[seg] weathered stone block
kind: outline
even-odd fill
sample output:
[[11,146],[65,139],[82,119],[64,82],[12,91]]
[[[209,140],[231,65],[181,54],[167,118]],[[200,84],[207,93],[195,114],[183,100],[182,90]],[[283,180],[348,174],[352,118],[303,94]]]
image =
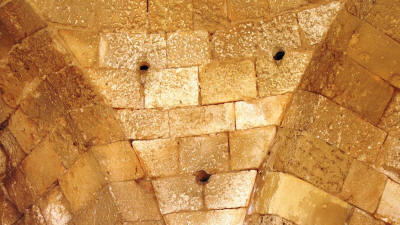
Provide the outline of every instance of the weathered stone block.
[[367,16],[374,5],[375,3],[376,5],[376,0],[350,0],[345,3],[345,6],[348,12],[357,17],[361,19],[363,19]]
[[48,16],[50,21],[53,22],[66,25],[75,26],[86,27],[90,27],[94,25],[95,19],[95,5],[94,1],[88,0],[56,0],[51,2],[51,7]]
[[253,190],[254,185],[257,172],[255,170],[246,171],[222,174],[215,174],[210,177],[208,182],[205,187],[205,204],[208,209],[217,209],[232,208],[247,207],[249,203],[250,197]]
[[328,194],[306,182],[289,175],[281,173],[267,172],[264,176],[262,184],[258,187],[259,192],[255,195],[256,203],[255,209],[259,214],[271,214],[278,215],[292,221],[297,224],[310,225],[320,224],[329,225],[345,224],[348,218],[351,214],[351,206],[336,197]]
[[167,225],[187,225],[185,224],[200,225],[207,224],[207,225],[236,224],[243,224],[245,218],[246,210],[247,209],[242,208],[238,209],[230,209],[218,210],[204,211],[190,212],[174,213],[166,215],[165,218]]
[[193,28],[193,2],[190,0],[171,0],[167,1],[163,0],[149,0],[148,7],[149,29],[152,31],[169,31],[169,32],[177,30],[189,30]]
[[257,128],[253,129],[238,131],[229,133],[230,156],[232,169],[235,170],[254,169],[258,169],[261,165],[261,164],[265,159],[268,153],[276,134],[276,129],[273,125],[269,127]]
[[[400,42],[400,21],[398,16],[400,13],[400,0],[373,0],[374,4],[367,17],[366,16],[366,21],[371,24],[378,29],[382,30],[394,39]],[[365,6],[370,6],[371,4]]]
[[199,94],[198,73],[198,67],[191,67],[189,68],[167,69],[163,70],[153,71],[146,75],[144,88],[145,98],[145,108],[164,108],[194,105],[198,105]]
[[377,213],[377,216],[381,218],[385,221],[391,223],[396,224],[400,223],[400,213],[399,215],[400,207],[400,185],[390,180],[388,180],[376,213]]
[[154,180],[152,182],[159,204],[161,213],[165,214],[182,211],[188,211],[199,210],[203,208],[202,191],[202,186],[196,182],[195,176],[186,176],[182,177],[178,177],[162,178]]
[[173,33],[168,34],[167,39],[167,43],[168,67],[180,67],[198,65],[207,63],[210,59],[210,55],[209,42],[208,32],[201,30],[197,31],[181,31]]
[[146,221],[142,222],[126,222],[122,225],[163,225],[163,222],[161,221]]
[[216,61],[206,65],[201,69],[199,78],[200,80],[201,94],[202,104],[207,104],[220,103],[239,100],[243,100],[257,97],[256,78],[254,67],[254,63],[250,60],[245,60],[243,61]]
[[20,217],[21,215],[16,208],[15,205],[14,205],[0,194],[0,215],[1,215],[0,219],[0,223],[3,225],[11,225],[15,223]]
[[228,2],[227,0],[228,8],[228,18],[233,21],[251,19],[255,19],[263,17],[267,15],[268,13],[268,0],[249,0],[251,1],[243,0],[229,0]]
[[0,63],[1,65],[5,65],[7,63],[8,59],[8,54],[15,42],[13,38],[8,32],[6,27],[1,23],[0,26]]
[[228,142],[228,138],[227,134],[223,133],[213,134],[206,136],[202,136],[182,138],[179,139],[179,156],[180,166],[181,170],[185,173],[189,173],[193,174],[197,171],[203,170],[209,173],[213,173],[227,171],[229,170],[229,157]]
[[72,216],[68,202],[62,193],[59,187],[57,186],[50,191],[38,201],[38,205],[47,224],[48,225],[66,225],[72,220]]
[[400,122],[399,124],[400,118],[400,93],[399,91],[395,91],[391,101],[387,107],[382,117],[378,126],[382,129],[389,133],[391,136],[396,137],[400,137]]
[[17,76],[11,71],[9,66],[6,66],[0,65],[0,88],[2,92],[2,96],[1,96],[4,102],[9,106],[15,108],[17,107],[22,97],[22,95],[25,84],[19,80]]
[[350,217],[349,225],[384,225],[386,224],[382,221],[378,220],[366,213],[356,208],[355,209],[351,218]]
[[292,9],[298,8],[311,2],[310,0],[300,0],[284,1],[268,0],[269,7],[270,11],[274,14],[278,14],[289,10]]
[[[1,179],[5,177],[4,176],[8,168],[7,156],[6,156],[5,152],[4,152],[2,147],[0,147],[0,177]],[[0,200],[1,202],[1,198]]]
[[204,134],[215,133],[234,130],[234,108],[232,103],[225,103],[227,104],[205,106],[197,107],[181,108],[175,109],[169,111],[170,126],[170,130],[171,136],[179,136],[177,137],[186,136],[199,135]]
[[0,98],[0,123],[2,123],[6,121],[14,110],[14,109],[10,107]]
[[397,138],[389,135],[386,139],[382,148],[382,152],[380,156],[380,160],[379,164],[386,170],[393,172],[398,176],[400,176],[400,138]]
[[34,200],[34,192],[31,185],[26,179],[25,175],[22,172],[18,166],[10,175],[10,176],[5,178],[4,183],[6,189],[11,200],[17,207],[19,212],[24,212],[24,210],[32,204]]
[[92,201],[100,190],[106,183],[105,177],[101,171],[100,167],[96,161],[94,157],[87,153],[86,153],[72,166],[64,176],[59,179],[59,183],[62,191],[69,202],[71,207],[72,212],[74,213],[88,206],[90,201]]
[[118,110],[117,112],[120,119],[125,132],[125,137],[132,139],[149,139],[164,138],[169,137],[168,112],[163,110],[154,109],[138,110],[126,110]]
[[25,153],[18,143],[16,139],[13,135],[8,128],[6,128],[0,132],[0,143],[1,143],[0,147],[4,152],[7,156],[7,169],[11,170],[12,169],[18,166],[20,162],[24,159],[26,154]]
[[271,125],[275,125],[279,126],[283,118],[283,114],[290,99],[291,95],[286,93],[285,95],[273,96],[255,100],[249,101],[240,101],[235,103],[236,123],[236,129],[246,129],[251,128]]
[[31,207],[25,210],[24,217],[25,225],[47,225],[47,224],[40,210],[40,208],[36,205],[32,205]]
[[228,21],[227,19],[226,0],[193,0],[193,21],[195,30],[199,30],[204,29],[210,31],[215,31],[216,29],[223,28],[227,25]]
[[279,216],[273,215],[265,215],[253,214],[249,216],[247,216],[246,221],[248,225],[295,225],[295,224]]

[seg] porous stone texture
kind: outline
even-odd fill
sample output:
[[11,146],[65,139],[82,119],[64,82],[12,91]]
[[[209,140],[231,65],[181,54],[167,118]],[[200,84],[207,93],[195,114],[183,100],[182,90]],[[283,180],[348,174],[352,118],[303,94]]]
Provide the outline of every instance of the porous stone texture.
[[225,0],[193,0],[193,21],[195,30],[202,29],[213,31],[219,28],[223,28],[227,25],[228,21],[227,17],[226,2]]
[[263,17],[268,13],[268,0],[249,0],[251,1],[243,0],[229,0],[231,1],[227,1],[228,5],[228,18],[233,21],[237,20],[252,19]]
[[149,30],[154,31],[167,31],[169,32],[178,30],[187,30],[193,28],[193,2],[188,0],[172,0],[168,1],[160,0],[149,0],[148,3],[149,26]]
[[38,205],[47,224],[50,225],[66,225],[72,220],[72,215],[70,211],[70,207],[68,202],[58,186],[50,191],[43,197],[39,200]]
[[284,12],[288,10],[298,8],[307,4],[310,2],[314,2],[311,0],[302,0],[284,1],[268,0],[269,7],[271,12],[274,14],[276,14]]
[[375,3],[376,5],[376,0],[350,0],[345,3],[345,7],[347,11],[353,15],[359,17],[357,18],[363,19],[367,16],[374,5]]
[[383,218],[385,222],[386,221],[390,223],[396,224],[400,223],[400,214],[398,213],[400,210],[400,204],[399,206],[400,198],[400,185],[390,180],[389,179],[386,185],[376,213],[377,213],[378,217]]
[[46,222],[41,212],[39,207],[36,205],[32,205],[31,207],[25,210],[24,217],[25,224],[46,225]]
[[370,215],[363,211],[356,208],[353,213],[353,214],[350,219],[349,224],[350,225],[383,225],[386,224],[382,221],[376,219]]
[[295,225],[295,224],[281,217],[274,215],[267,215],[251,214],[253,215],[247,216],[246,221],[248,225]]
[[400,92],[396,91],[393,96],[382,117],[379,124],[379,127],[389,133],[391,136],[396,137],[400,137],[400,123],[398,122],[400,119]]
[[366,21],[384,32],[395,40],[400,41],[400,21],[398,15],[400,12],[400,2],[397,0],[392,1],[386,0],[376,0],[366,19]]
[[184,225],[188,224],[199,225],[205,225],[205,224],[209,225],[232,224],[243,224],[246,212],[245,208],[240,208],[238,209],[234,209],[214,210],[208,211],[186,212],[169,214],[165,216],[165,220],[168,225]]
[[398,177],[400,174],[400,138],[398,137],[394,137],[389,135],[386,139],[384,144],[382,148],[382,152],[381,157],[379,163],[384,169],[395,173]]

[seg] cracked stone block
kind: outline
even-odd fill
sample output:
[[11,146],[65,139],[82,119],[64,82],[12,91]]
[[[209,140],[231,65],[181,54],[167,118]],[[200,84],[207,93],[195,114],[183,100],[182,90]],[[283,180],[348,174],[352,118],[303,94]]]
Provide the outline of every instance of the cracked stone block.
[[189,212],[175,213],[169,214],[164,217],[167,225],[185,225],[189,224],[194,225],[203,225],[207,224],[207,225],[236,224],[243,224],[245,217],[246,213],[246,209],[242,208],[237,209],[229,209],[219,210],[203,211]]
[[79,159],[76,162],[59,180],[60,187],[66,198],[70,204],[72,212],[74,213],[88,206],[90,201],[92,201],[100,190],[106,183],[105,177],[101,171],[101,169],[94,157],[87,153]]
[[376,3],[376,0],[350,0],[345,3],[345,7],[349,13],[361,19],[365,19],[373,7]]
[[270,11],[274,14],[278,14],[283,12],[288,11],[292,9],[298,8],[305,5],[309,4],[310,1],[304,0],[300,0],[282,1],[272,0],[268,0],[269,7]]
[[151,68],[158,69],[166,68],[167,62],[167,48],[165,35],[156,33],[152,34],[148,34],[140,33],[136,34],[124,33],[105,33],[100,36],[99,53],[99,66],[101,67],[130,69],[131,70],[137,70],[142,62],[147,62]]
[[47,225],[47,224],[41,212],[39,207],[36,205],[32,205],[31,207],[25,210],[24,217],[25,225],[43,225]]
[[345,202],[334,196],[330,195],[323,191],[304,181],[287,174],[274,172],[265,172],[262,183],[258,187],[259,192],[255,195],[255,212],[262,214],[272,214],[281,216],[297,224],[311,225],[318,224],[331,225],[344,224],[350,216],[353,208]]
[[248,216],[245,223],[247,222],[248,225],[295,225],[294,223],[283,218],[279,216],[273,215],[265,215],[253,214],[249,216]]
[[400,88],[400,63],[397,61],[400,57],[400,44],[394,40],[377,30],[367,23],[363,23],[353,36],[350,42],[348,50],[348,55],[361,65],[371,72],[379,76],[396,87]]
[[14,39],[14,40],[18,41],[32,34],[37,31],[46,26],[45,22],[36,14],[32,8],[29,3],[23,0],[15,0],[13,1],[8,1],[0,6],[0,21],[4,26],[8,32]]
[[26,154],[25,153],[18,143],[16,139],[13,135],[8,128],[6,128],[0,132],[0,144],[1,142],[0,148],[3,150],[7,157],[7,170],[10,170],[18,166],[20,162],[24,159]]
[[384,169],[394,173],[398,176],[400,176],[400,138],[391,136],[389,134],[386,139],[382,148],[382,152],[379,165],[380,164]]
[[191,67],[189,68],[167,69],[156,71],[151,71],[146,75],[144,88],[145,100],[145,108],[166,108],[183,106],[198,105],[199,94],[198,67]]
[[279,16],[274,18],[270,20],[263,20],[259,22],[257,28],[258,32],[257,37],[259,51],[266,53],[269,55],[275,54],[273,51],[277,49],[285,49],[298,48],[301,46],[301,42],[299,30],[299,25],[295,14],[287,14],[289,15]]
[[259,94],[261,97],[277,95],[283,94],[289,92],[293,92],[297,88],[310,61],[312,56],[312,51],[287,51],[284,58],[277,63],[272,56],[266,56],[257,58],[256,64],[257,72],[257,85]]
[[269,150],[275,137],[276,129],[273,125],[268,127],[256,128],[252,129],[237,131],[229,133],[230,157],[232,169],[234,170],[255,169],[259,168],[269,153]]
[[79,63],[84,67],[88,67],[93,66],[97,63],[99,44],[99,35],[95,32],[88,31],[72,30],[62,29],[58,31],[58,33],[64,41],[66,45],[71,51]]
[[283,114],[289,101],[291,97],[291,94],[284,94],[286,95],[273,96],[255,100],[247,101],[243,101],[235,102],[236,124],[236,129],[247,129],[251,128],[264,126],[275,125],[279,126],[283,118]]
[[362,209],[371,213],[375,211],[378,206],[379,201],[386,185],[387,177],[373,169],[362,163],[356,160],[352,164],[343,186],[343,189],[340,195],[340,197],[346,201],[351,203]]
[[282,123],[282,127],[290,128],[296,130],[306,131],[311,135],[327,142],[331,145],[340,149],[351,156],[365,162],[374,163],[386,136],[385,132],[363,120],[354,113],[334,103],[322,96],[310,92],[298,91],[292,96],[292,103],[285,113],[285,117]]
[[183,172],[192,174],[198,171],[204,170],[208,173],[214,173],[221,172],[229,170],[229,158],[228,141],[228,137],[226,133],[220,133],[218,134],[213,134],[205,136],[188,137],[179,139],[179,155],[180,167]]
[[159,139],[155,140],[132,141],[132,145],[144,165],[144,169],[147,174],[152,177],[158,177],[175,175],[179,173],[178,162],[178,144],[177,140],[173,139]]
[[193,17],[194,29],[197,30],[206,29],[204,30],[212,31],[226,27],[228,22],[226,6],[226,0],[193,0]]
[[200,79],[201,95],[202,104],[210,104],[228,102],[232,101],[249,99],[257,97],[256,78],[254,67],[254,63],[250,60],[246,60],[242,61],[215,61],[201,68],[199,79]]
[[385,221],[391,223],[396,224],[400,223],[400,213],[399,215],[400,207],[400,184],[398,184],[390,180],[388,180],[376,213],[378,217],[383,219]]
[[126,181],[129,180],[138,179],[144,176],[144,172],[136,155],[129,142],[125,141],[123,142],[115,142],[110,144],[97,146],[93,147],[91,151],[99,163],[103,171],[106,176],[106,180],[110,182]]
[[137,110],[133,110],[126,109],[122,110],[118,110],[117,112],[125,132],[125,136],[130,139],[148,139],[165,138],[169,136],[168,112],[163,110],[153,109]]
[[72,216],[68,202],[58,186],[51,190],[38,201],[38,205],[47,224],[48,225],[66,225],[72,220]]
[[[27,179],[31,184],[35,192],[35,195],[40,196],[54,183],[58,180],[57,179],[63,175],[65,171],[65,169],[61,161],[54,150],[54,147],[47,137],[46,139],[39,144],[24,160],[21,165],[23,171]],[[42,163],[44,159],[46,159],[46,163]]]
[[229,0],[231,1],[227,1],[228,9],[228,18],[233,21],[243,20],[250,19],[255,19],[264,17],[269,14],[268,13],[268,0]]
[[229,58],[252,57],[256,53],[257,33],[256,26],[254,22],[245,22],[230,27],[223,30],[217,30],[212,37],[213,51],[213,57],[220,58]]
[[3,225],[11,225],[15,223],[20,218],[21,214],[22,213],[19,213],[14,204],[13,204],[3,196],[0,195],[0,223]]
[[347,155],[338,149],[308,134],[293,130],[282,128],[284,129],[279,129],[275,143],[271,152],[276,152],[273,168],[278,171],[292,174],[312,184],[321,189],[331,193],[337,193],[341,191],[352,162],[352,159]]
[[197,31],[180,31],[173,33],[169,33],[167,36],[167,43],[168,67],[180,67],[198,65],[207,63],[210,59],[209,38],[208,32],[203,30],[199,30]]
[[[400,13],[400,0],[373,0],[374,4],[368,15],[365,20],[372,25],[378,29],[383,31],[394,39],[400,42],[400,20],[398,16]],[[370,4],[365,6],[371,6],[371,2]]]
[[175,136],[179,137],[205,134],[216,133],[226,131],[230,131],[234,130],[234,108],[233,103],[227,103],[223,104],[197,107],[180,108],[169,110],[170,128],[171,136]]
[[0,77],[0,88],[2,92],[2,96],[1,97],[5,104],[9,106],[9,107],[16,108],[21,100],[24,88],[26,85],[28,88],[25,90],[29,90],[29,86],[25,84],[11,71],[9,66],[6,66],[0,65],[0,74],[2,74]]
[[314,8],[305,10],[298,13],[298,18],[299,24],[301,28],[304,32],[308,41],[312,45],[314,45],[321,42],[323,38],[337,14],[340,9],[342,8],[342,4],[338,1],[333,1],[333,2]]
[[382,221],[378,220],[366,213],[356,208],[355,209],[351,218],[350,217],[349,225],[384,225],[386,224]]
[[217,209],[232,208],[247,207],[249,203],[251,194],[252,193],[257,173],[256,170],[251,170],[249,171],[243,171],[239,172],[214,174],[209,178],[208,182],[205,187],[205,204],[208,209]]
[[148,8],[149,28],[152,32],[157,31],[165,31],[169,32],[179,30],[189,30],[193,28],[193,4],[192,0],[171,0],[167,1],[163,0],[149,0],[148,4]]
[[94,24],[96,19],[95,16],[95,2],[91,0],[55,0],[50,3],[50,7],[48,15],[48,19],[52,22],[60,24],[73,26],[84,27],[92,27]]
[[10,197],[10,199],[17,207],[19,212],[24,212],[24,210],[32,204],[34,200],[34,192],[31,185],[27,180],[25,176],[18,166],[9,176],[5,178],[4,183],[6,189]]
[[167,214],[175,212],[184,211],[190,211],[199,210],[203,208],[202,192],[202,186],[196,182],[196,176],[181,176],[183,177],[178,177],[160,178],[152,181],[153,186],[157,197],[160,208],[161,214]]
[[400,137],[400,122],[399,124],[400,118],[400,92],[396,91],[395,91],[393,96],[382,117],[378,126],[382,129],[389,133],[389,135],[393,136],[394,137]]

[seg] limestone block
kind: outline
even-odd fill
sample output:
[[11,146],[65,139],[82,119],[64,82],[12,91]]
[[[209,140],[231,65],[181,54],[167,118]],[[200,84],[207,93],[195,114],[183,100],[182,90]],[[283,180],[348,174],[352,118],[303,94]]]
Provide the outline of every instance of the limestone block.
[[231,58],[250,57],[254,55],[256,51],[257,35],[256,24],[252,22],[244,22],[232,26],[225,29],[216,31],[212,38],[212,43],[214,47],[213,52],[213,56],[217,58]]
[[311,59],[312,53],[311,51],[286,51],[285,55],[283,59],[277,63],[270,55],[262,57],[257,58],[256,66],[257,70],[257,84],[259,95],[262,97],[274,95],[278,95],[283,94],[288,92],[292,92],[296,89],[299,84],[304,73]]
[[145,108],[164,108],[184,106],[194,105],[198,105],[199,94],[198,73],[198,67],[192,67],[188,68],[167,69],[156,71],[151,71],[146,75],[144,88],[145,98]]
[[15,42],[13,38],[10,34],[8,34],[7,28],[2,24],[0,24],[0,64],[6,64],[8,60],[8,53],[11,49]]
[[258,23],[258,36],[257,38],[259,50],[263,53],[267,53],[268,56],[275,54],[276,49],[289,49],[296,48],[300,47],[301,43],[299,29],[299,25],[295,14],[286,14],[288,15],[279,16],[274,18],[270,20],[263,20]]
[[[39,196],[43,194],[58,178],[62,176],[65,171],[61,161],[54,150],[54,147],[47,137],[46,139],[39,144],[24,160],[21,165],[23,171],[27,179],[31,184],[35,193],[35,195]],[[43,160],[47,160],[44,164]]]
[[307,4],[311,1],[309,0],[298,0],[286,1],[268,0],[269,8],[272,13],[277,14],[293,9],[298,8]]
[[394,39],[400,42],[400,21],[398,16],[400,13],[400,0],[394,0],[392,1],[388,0],[376,0],[366,19],[367,22],[371,24],[378,29],[383,31]]
[[160,214],[158,206],[157,201],[152,190],[149,190],[142,185],[135,183],[135,181],[131,181],[127,182],[118,182],[110,184],[110,191],[114,197],[117,206],[122,217],[123,221],[129,221],[133,222],[138,221],[144,221],[159,220],[162,218]]
[[300,91],[293,94],[292,104],[285,113],[285,117],[281,126],[289,128],[308,132],[309,134],[322,140],[340,149],[346,153],[362,161],[374,163],[380,148],[386,136],[386,133],[360,118],[352,112],[335,104],[324,97],[308,92]]
[[96,195],[100,190],[106,183],[105,177],[101,171],[100,167],[96,161],[94,157],[87,153],[78,160],[76,162],[59,180],[60,187],[66,198],[70,204],[72,212],[74,213],[88,206],[90,201],[94,199]]
[[300,27],[304,32],[310,45],[314,45],[321,42],[324,36],[328,30],[332,22],[336,16],[338,12],[342,7],[341,3],[338,1],[333,1],[333,2],[314,8],[305,10],[298,13],[298,18]]
[[126,222],[122,225],[163,225],[163,222],[161,221],[146,221],[142,222]]
[[40,210],[40,208],[36,205],[32,205],[31,207],[25,210],[24,217],[25,225],[47,225],[47,224]]
[[258,169],[267,156],[268,153],[276,134],[276,129],[273,125],[268,127],[256,128],[252,129],[230,132],[229,134],[230,156],[232,169],[235,170],[254,169]]
[[252,214],[246,218],[246,221],[248,225],[295,225],[295,224],[279,216],[273,215],[266,215]]
[[201,69],[199,78],[200,80],[201,94],[202,104],[207,104],[220,103],[239,100],[243,100],[257,97],[256,78],[254,67],[254,63],[250,60],[244,60],[242,61],[215,61],[205,66]]
[[342,192],[340,195],[342,199],[355,205],[368,212],[373,213],[378,206],[379,201],[382,194],[384,190],[387,179],[384,175],[371,168],[364,164],[356,160],[354,160],[345,181]]
[[382,149],[383,151],[381,155],[381,161],[380,163],[383,168],[392,172],[394,172],[400,175],[400,138],[398,138],[388,135],[385,141]]
[[387,107],[382,117],[378,126],[382,129],[389,133],[392,136],[396,137],[400,137],[400,122],[399,124],[400,118],[400,92],[396,91],[394,94],[390,103]]
[[228,137],[226,133],[220,133],[218,134],[213,134],[205,136],[189,137],[179,139],[179,156],[180,166],[181,170],[185,173],[189,173],[193,174],[197,171],[203,170],[209,173],[214,173],[221,172],[229,170],[229,158],[228,141]]
[[204,29],[210,31],[214,31],[217,29],[224,28],[228,22],[227,18],[226,1],[224,0],[193,0],[193,21],[195,30],[199,30]]
[[257,172],[254,169],[249,171],[245,171],[222,174],[215,174],[210,177],[208,182],[205,187],[205,204],[208,209],[217,209],[232,208],[247,207],[249,203],[251,194],[253,190],[254,185]]
[[382,218],[384,221],[395,224],[399,224],[400,222],[400,213],[399,215],[400,207],[400,185],[390,180],[388,180],[376,213],[378,217]]
[[50,21],[53,22],[66,25],[84,27],[90,27],[94,25],[95,19],[95,2],[90,0],[55,0],[50,3],[51,5],[48,16]]
[[13,204],[2,196],[0,198],[0,215],[1,215],[0,219],[0,223],[4,225],[11,225],[15,223],[20,217],[21,215],[16,208],[14,204]]
[[193,28],[193,2],[190,0],[171,0],[167,1],[163,0],[149,0],[148,8],[149,28],[152,31],[165,31],[169,32],[179,30],[189,30]]
[[3,101],[10,107],[16,108],[18,105],[22,97],[25,84],[20,81],[16,74],[12,73],[9,66],[4,66],[0,65],[0,87],[2,91],[2,101]]
[[384,225],[386,224],[382,221],[378,220],[366,213],[356,208],[355,209],[352,216],[351,217],[349,223],[349,225]]
[[243,224],[246,212],[246,209],[242,208],[237,209],[232,209],[216,210],[206,211],[186,212],[169,214],[165,216],[165,220],[168,225],[185,225],[189,224],[196,225],[210,225],[233,224],[238,225]]
[[7,157],[2,148],[0,146],[0,178],[4,178],[5,173],[7,172],[8,166],[9,165],[8,162]]
[[162,214],[167,214],[175,212],[184,211],[188,211],[199,210],[203,208],[202,192],[202,186],[196,182],[195,176],[181,176],[183,177],[178,177],[160,178],[152,181],[153,186],[159,203],[160,210]]
[[170,131],[172,136],[179,136],[177,137],[188,136],[215,133],[234,130],[234,108],[232,103],[225,103],[225,104],[205,106],[197,107],[193,107],[173,109],[169,111],[170,127]]
[[276,151],[276,154],[273,166],[275,170],[292,174],[312,184],[321,189],[331,193],[338,193],[342,188],[351,165],[352,159],[347,155],[338,149],[308,134],[289,129],[279,129],[275,143],[272,152]]
[[24,210],[32,204],[34,200],[34,192],[31,185],[26,179],[25,175],[22,172],[18,166],[10,175],[10,176],[5,178],[4,183],[5,187],[7,191],[11,201],[17,206],[19,212],[24,212]]
[[[98,57],[99,41],[99,36],[96,32],[76,30],[60,29],[58,33],[64,41],[66,45],[71,51],[79,63],[84,67],[89,67],[95,65],[97,62]],[[105,18],[106,16],[105,14],[99,18]]]
[[60,188],[57,186],[51,190],[38,201],[38,205],[47,224],[48,225],[67,225],[70,220],[71,222],[72,216],[68,202],[62,193]]
[[351,214],[351,206],[336,197],[328,194],[306,182],[292,176],[286,174],[273,172],[267,172],[262,183],[258,188],[259,192],[255,195],[256,203],[256,212],[263,214],[271,214],[278,215],[297,224],[310,225],[330,225],[345,224],[346,221]]
[[12,134],[8,128],[6,128],[0,132],[0,141],[1,145],[0,148],[3,150],[7,157],[7,163],[8,163],[7,167],[8,169],[12,169],[18,166],[20,162],[24,159],[26,154],[25,154],[23,150],[18,143],[16,139]]
[[28,2],[24,0],[15,0],[13,1],[8,1],[0,7],[0,21],[5,27],[8,32],[14,39],[14,40],[18,41],[37,31],[46,26],[44,21],[42,21],[40,17],[36,14]]
[[0,123],[2,123],[6,121],[14,110],[14,109],[10,107],[0,98]]
[[178,160],[178,142],[174,139],[159,139],[155,140],[132,141],[132,145],[134,149],[137,153],[144,165],[144,169],[147,174],[152,177],[168,176],[175,175],[179,173],[178,168],[179,165]]
[[291,96],[290,94],[284,94],[286,95],[273,96],[255,100],[249,101],[240,101],[235,103],[236,123],[236,129],[246,129],[251,128],[271,125],[275,125],[279,126],[282,120],[285,109],[290,100]]
[[363,23],[357,32],[352,37],[348,50],[349,56],[366,68],[368,70],[386,80],[396,87],[400,87],[400,63],[397,61],[400,57],[400,44],[394,40],[377,30],[367,23]]
[[120,120],[124,129],[126,137],[132,139],[147,139],[164,138],[169,137],[168,112],[163,110],[154,109],[138,110],[130,110],[126,109],[124,110],[118,110],[117,112]]
[[180,67],[198,65],[206,63],[210,60],[210,56],[209,41],[208,32],[201,30],[196,31],[180,31],[173,33],[169,33],[167,36],[167,43],[168,67]]
[[264,17],[268,14],[268,0],[249,0],[251,1],[243,0],[229,0],[228,2],[227,0],[228,6],[228,18],[233,21],[251,19],[255,19],[259,18]]
[[361,19],[364,19],[368,15],[370,11],[376,3],[376,0],[350,0],[345,3],[345,6],[348,12],[357,17]]
[[140,33],[136,34],[124,33],[105,33],[100,36],[99,53],[99,63],[100,67],[117,68],[121,68],[133,70],[137,70],[142,62],[147,62],[151,68],[158,69],[165,68],[167,64],[166,47],[166,40],[164,35],[159,33],[149,34]]

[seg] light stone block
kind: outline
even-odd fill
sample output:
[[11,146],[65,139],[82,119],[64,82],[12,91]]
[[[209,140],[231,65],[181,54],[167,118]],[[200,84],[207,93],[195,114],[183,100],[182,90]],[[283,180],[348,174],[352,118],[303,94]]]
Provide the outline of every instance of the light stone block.
[[66,225],[72,220],[72,216],[68,202],[62,193],[59,187],[57,186],[50,191],[45,195],[38,201],[38,205],[42,213],[47,225]]
[[227,25],[228,21],[227,17],[226,2],[225,0],[193,0],[193,21],[195,30],[199,30],[204,29],[210,31],[215,31],[216,29],[223,28]]
[[400,122],[399,124],[400,118],[400,93],[399,91],[395,91],[393,96],[390,102],[382,116],[380,122],[378,126],[382,129],[389,133],[389,135],[393,136],[394,137],[400,137]]
[[356,208],[353,213],[352,217],[350,218],[349,225],[385,225],[385,223],[384,222],[377,219],[376,219],[367,213],[362,211],[362,210]]
[[190,0],[171,0],[167,1],[163,0],[149,0],[148,5],[149,30],[153,32],[158,31],[165,31],[169,32],[179,30],[189,30],[193,28],[193,2]]
[[400,224],[400,213],[399,215],[400,209],[400,184],[396,183],[392,180],[388,180],[388,181],[385,188],[377,210],[377,216],[383,219],[384,221],[395,224]]
[[237,209],[229,209],[219,210],[203,211],[191,212],[175,213],[166,215],[165,218],[167,225],[185,225],[189,224],[194,225],[219,225],[226,224],[235,225],[239,225],[243,224],[245,217],[246,213],[246,209],[242,208]]
[[[365,20],[372,25],[377,28],[383,31],[388,35],[394,39],[399,42],[400,40],[400,21],[398,17],[400,13],[400,0],[381,0],[379,1],[374,1],[373,7],[369,12]],[[371,2],[368,6],[372,5]]]
[[227,0],[228,6],[228,18],[233,21],[237,21],[249,19],[255,19],[264,17],[269,14],[268,13],[268,0],[249,0],[251,1],[245,0],[229,0],[228,2]]

